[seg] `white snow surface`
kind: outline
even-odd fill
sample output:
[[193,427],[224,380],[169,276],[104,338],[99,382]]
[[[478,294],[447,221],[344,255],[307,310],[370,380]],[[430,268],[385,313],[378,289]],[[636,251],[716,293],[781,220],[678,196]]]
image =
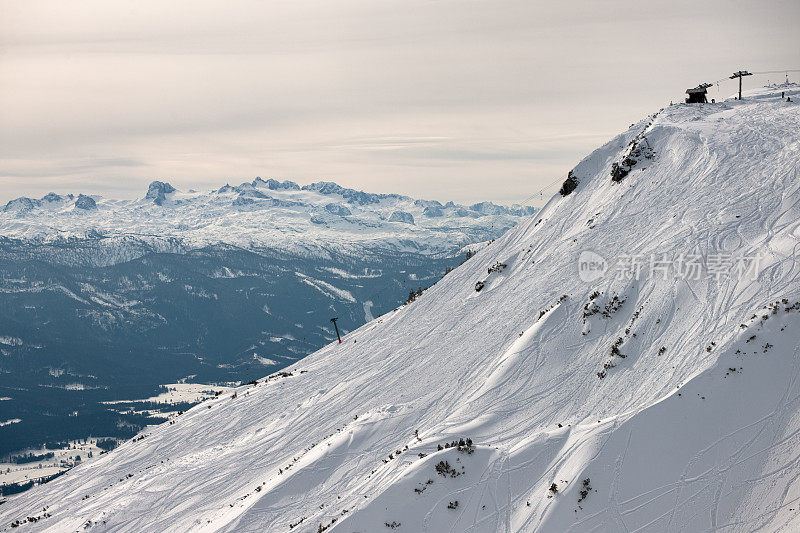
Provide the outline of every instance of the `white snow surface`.
[[[569,197],[555,196],[537,216],[509,231],[408,305],[376,319],[286,369],[292,375],[270,377],[196,406],[170,423],[147,429],[140,437],[0,506],[0,524],[7,529],[13,520],[48,515],[15,531],[256,531],[317,531],[321,526],[344,532],[681,531],[800,531],[800,337],[800,274],[796,256],[800,235],[800,106],[780,99],[780,89],[800,100],[798,87],[752,91],[744,101],[670,106],[637,124],[584,159],[574,170],[580,185]],[[613,270],[589,284],[578,277],[577,258],[586,249],[610,259],[627,254],[760,254],[755,276],[689,279],[678,275],[619,278]],[[656,156],[637,165],[621,183],[611,183],[610,170],[643,131]],[[602,308],[615,296],[625,300],[619,309],[583,317],[592,300]],[[437,445],[468,436],[474,443],[473,454]],[[438,475],[434,465],[446,460],[456,477]],[[498,260],[508,266],[489,275],[486,270]],[[602,380],[597,374],[608,360],[614,363]],[[609,355],[617,338],[623,358]]]

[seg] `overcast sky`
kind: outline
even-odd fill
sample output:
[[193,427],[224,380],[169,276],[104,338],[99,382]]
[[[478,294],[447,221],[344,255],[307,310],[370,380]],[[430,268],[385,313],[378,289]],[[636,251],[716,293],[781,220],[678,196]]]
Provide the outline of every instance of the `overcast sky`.
[[[438,200],[518,202],[561,178],[589,151],[671,100],[682,101],[684,89],[716,80],[741,68],[759,71],[800,68],[800,3],[796,0],[723,1],[571,2],[527,0],[218,0],[106,0],[88,1],[0,0],[0,200],[57,192],[92,193],[125,198],[142,196],[151,179],[165,179],[180,189],[214,187],[260,177],[290,178],[303,184],[322,179],[374,192],[394,192]],[[728,80],[711,90],[712,98],[732,94],[736,85]],[[745,79],[745,86],[784,80],[778,74]]]

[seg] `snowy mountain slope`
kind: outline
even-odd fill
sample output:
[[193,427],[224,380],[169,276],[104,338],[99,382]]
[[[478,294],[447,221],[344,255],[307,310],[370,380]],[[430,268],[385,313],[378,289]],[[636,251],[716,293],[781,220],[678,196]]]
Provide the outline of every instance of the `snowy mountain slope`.
[[534,211],[532,207],[506,207],[484,202],[467,208],[456,204],[414,199],[396,194],[376,194],[344,188],[332,182],[319,182],[301,187],[290,181],[255,179],[237,186],[226,185],[211,192],[179,192],[167,182],[154,181],[143,199],[135,200],[115,200],[98,197],[49,194],[39,200],[25,197],[9,201],[0,212],[0,236],[48,242],[59,239],[101,237],[115,241],[131,239],[166,248],[180,245],[194,248],[223,242],[250,248],[268,248],[301,255],[326,255],[331,251],[356,254],[377,248],[438,254],[451,252],[454,247],[492,238]]
[[[780,89],[797,99],[800,91],[795,86],[757,91],[744,100],[707,105],[675,105],[654,114],[588,156],[572,171],[579,183],[571,195],[554,197],[538,216],[506,233],[410,304],[377,319],[274,376],[202,404],[56,480],[11,499],[0,508],[0,523],[25,520],[18,531],[96,530],[101,531],[425,531],[792,531],[800,528],[800,353],[800,285],[796,255],[800,233],[800,106],[780,100]],[[635,275],[629,260],[651,256],[663,260]],[[740,257],[753,258],[735,273]]]

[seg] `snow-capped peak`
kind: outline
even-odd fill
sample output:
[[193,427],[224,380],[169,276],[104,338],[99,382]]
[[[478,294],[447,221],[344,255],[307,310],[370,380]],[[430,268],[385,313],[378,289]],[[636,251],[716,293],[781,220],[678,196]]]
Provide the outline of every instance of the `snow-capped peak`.
[[154,181],[149,184],[148,190],[145,196],[145,199],[150,199],[157,205],[162,205],[166,199],[166,195],[171,194],[177,190],[170,184],[166,182]]

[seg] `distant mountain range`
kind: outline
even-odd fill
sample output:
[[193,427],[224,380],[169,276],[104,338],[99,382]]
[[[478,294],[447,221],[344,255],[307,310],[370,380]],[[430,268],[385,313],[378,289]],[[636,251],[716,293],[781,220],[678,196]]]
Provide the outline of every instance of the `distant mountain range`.
[[302,187],[293,182],[257,178],[236,186],[226,185],[210,192],[179,191],[167,182],[155,181],[151,183],[144,198],[133,200],[106,199],[96,195],[61,195],[50,193],[39,199],[23,197],[9,201],[0,214],[0,234],[4,237],[49,242],[61,239],[129,236],[148,241],[153,239],[194,247],[224,242],[249,248],[266,247],[302,254],[324,254],[331,249],[341,252],[368,249],[386,249],[434,254],[445,254],[468,244],[496,237],[522,217],[530,215],[535,211],[531,206],[503,206],[484,201],[470,206],[415,199],[395,194],[376,194],[345,188],[331,182],[317,182]]

